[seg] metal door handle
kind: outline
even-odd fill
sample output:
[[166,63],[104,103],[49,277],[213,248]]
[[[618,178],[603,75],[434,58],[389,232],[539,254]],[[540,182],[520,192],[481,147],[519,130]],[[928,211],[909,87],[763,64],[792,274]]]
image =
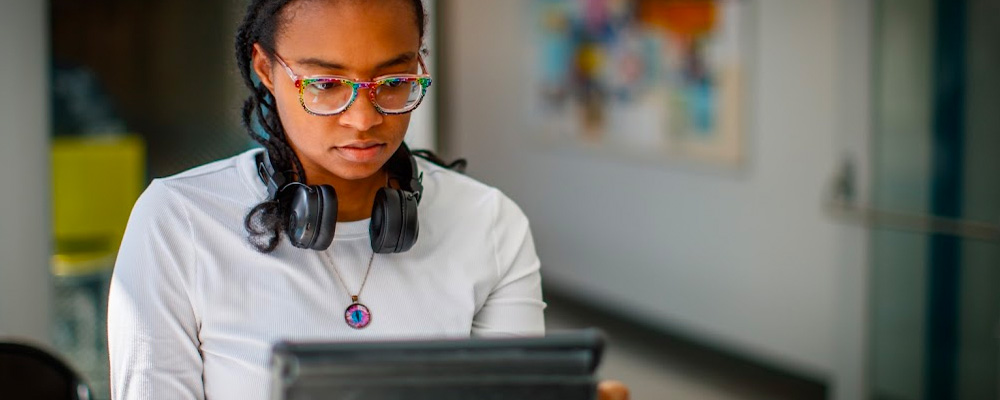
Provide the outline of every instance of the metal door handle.
[[1000,222],[994,223],[972,220],[967,220],[931,215],[883,210],[871,207],[858,205],[855,200],[855,184],[853,162],[846,160],[838,174],[834,177],[830,195],[826,202],[826,209],[836,217],[872,228],[892,229],[929,234],[943,234],[968,239],[996,243],[1000,243]]
[[977,240],[996,243],[1000,243],[1000,224],[981,221],[957,219],[924,214],[917,214],[891,211],[859,206],[855,204],[834,198],[828,201],[827,208],[834,216],[872,228],[884,228],[930,234],[941,234],[959,237],[965,239]]

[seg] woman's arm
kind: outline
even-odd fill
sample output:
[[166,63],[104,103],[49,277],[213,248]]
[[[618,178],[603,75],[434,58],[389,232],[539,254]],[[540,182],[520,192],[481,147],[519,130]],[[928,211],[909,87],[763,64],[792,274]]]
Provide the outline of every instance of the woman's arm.
[[128,400],[162,398],[204,399],[202,375],[202,359],[199,351],[198,324],[192,298],[192,290],[196,269],[189,222],[183,205],[163,182],[154,181],[135,204],[119,252],[111,284],[108,307],[108,340],[110,360],[112,398]]
[[[527,218],[514,202],[497,191],[499,198],[494,225],[496,257],[500,279],[473,321],[472,336],[525,335],[545,335],[543,311],[546,305],[542,300],[540,269],[540,262],[535,249]],[[599,400],[628,400],[630,397],[629,388],[619,381],[606,380],[600,382],[597,388]]]
[[472,336],[486,336],[527,335],[536,336],[545,335],[543,311],[546,305],[542,300],[540,264],[534,245],[527,218],[514,202],[498,191],[493,213],[493,235],[494,255],[497,267],[498,281],[487,298],[484,304],[474,317],[472,328]]

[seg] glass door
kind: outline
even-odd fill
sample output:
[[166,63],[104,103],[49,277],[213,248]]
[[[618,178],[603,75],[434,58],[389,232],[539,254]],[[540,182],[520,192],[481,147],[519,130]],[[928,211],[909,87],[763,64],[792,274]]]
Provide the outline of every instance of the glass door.
[[1000,393],[1000,241],[996,228],[1000,221],[1000,15],[1000,3],[992,0],[880,0],[875,3],[873,130],[872,155],[874,208],[915,220],[918,229],[903,230],[876,224],[871,236],[869,391],[875,399],[997,399]]

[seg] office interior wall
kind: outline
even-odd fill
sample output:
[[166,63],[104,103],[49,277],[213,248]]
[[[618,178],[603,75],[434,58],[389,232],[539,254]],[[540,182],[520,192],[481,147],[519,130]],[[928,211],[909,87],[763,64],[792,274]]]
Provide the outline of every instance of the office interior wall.
[[50,240],[50,211],[49,124],[48,47],[47,1],[1,0],[0,8],[0,54],[4,54],[0,69],[0,293],[0,336],[12,336],[44,344],[50,343],[50,299],[51,289],[49,268]]
[[107,94],[117,115],[124,121],[126,132],[106,132],[110,134],[137,134],[147,143],[150,178],[164,176],[244,150],[252,144],[240,124],[240,110],[247,93],[243,87],[234,56],[233,38],[244,9],[243,1],[217,1],[177,0],[173,1],[81,2],[70,0],[51,0],[53,63],[81,68],[92,73],[99,88]]
[[[839,162],[853,164],[855,201],[860,204],[870,204],[871,200],[872,68],[872,43],[875,7],[872,0],[842,0],[837,2],[838,11],[837,32],[837,95],[838,119],[835,124]],[[835,349],[833,362],[834,370],[830,382],[830,398],[848,400],[868,398],[868,352],[869,328],[870,231],[862,224],[840,223],[837,229],[838,267],[835,295],[835,335],[832,345]]]
[[530,51],[530,30],[523,25],[529,1],[462,1],[449,2],[447,13],[449,88],[449,150],[470,159],[470,173],[510,194],[531,219],[547,286],[573,292],[577,298],[689,336],[821,379],[833,375],[836,362],[834,342],[842,253],[863,250],[838,241],[844,232],[822,212],[829,181],[841,157],[837,119],[843,110],[835,97],[844,77],[836,69],[844,52],[837,35],[848,15],[837,8],[837,1],[754,1],[753,24],[757,31],[751,63],[747,164],[736,171],[650,163],[536,147],[532,123],[524,118],[521,102],[534,91],[521,83],[532,67],[524,61]]
[[[408,146],[414,149],[423,149],[438,150],[438,141],[436,120],[439,91],[433,84],[426,94],[417,110],[412,113],[410,122],[405,139]],[[432,76],[438,77],[438,49],[434,49],[436,25],[438,16],[436,14],[437,0],[422,0],[426,13],[424,47],[427,51],[424,60]]]

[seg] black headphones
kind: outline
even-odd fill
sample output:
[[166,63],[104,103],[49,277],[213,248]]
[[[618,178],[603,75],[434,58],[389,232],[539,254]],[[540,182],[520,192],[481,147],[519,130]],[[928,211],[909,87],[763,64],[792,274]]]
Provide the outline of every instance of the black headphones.
[[[269,199],[281,201],[287,222],[287,234],[294,247],[323,251],[329,247],[334,237],[337,215],[337,194],[331,185],[309,185],[289,179],[289,172],[275,172],[268,151],[257,155],[258,173],[267,187]],[[417,208],[422,192],[422,173],[418,173],[415,158],[404,142],[390,158],[387,164],[390,179],[395,179],[402,189],[384,187],[379,189],[374,200],[369,231],[372,250],[378,253],[399,253],[409,250],[416,242],[419,231]]]

